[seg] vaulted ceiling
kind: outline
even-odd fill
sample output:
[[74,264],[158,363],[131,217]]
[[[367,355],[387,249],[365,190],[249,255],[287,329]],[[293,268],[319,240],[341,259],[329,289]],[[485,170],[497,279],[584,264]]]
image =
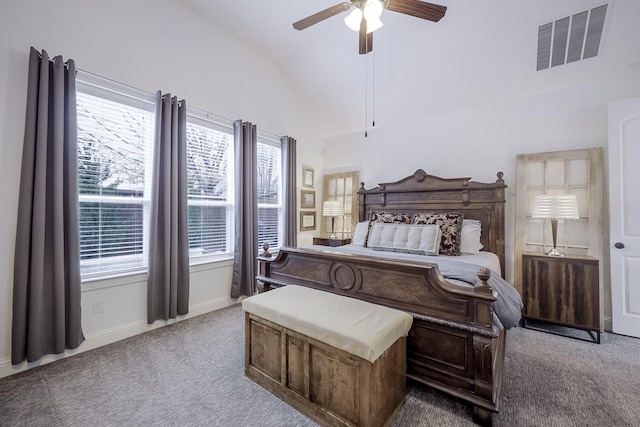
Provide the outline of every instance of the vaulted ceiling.
[[[606,73],[625,68],[640,69],[639,45],[640,34],[636,20],[640,13],[640,3],[636,0],[538,0],[534,1],[516,0],[439,0],[434,2],[449,7],[444,18],[437,23],[385,10],[381,18],[385,26],[374,33],[374,52],[367,55],[358,55],[358,34],[347,28],[343,20],[348,11],[301,31],[294,30],[291,23],[340,2],[334,0],[175,0],[251,47],[274,63],[318,124],[324,137],[360,131],[374,119],[377,127],[483,105],[506,102],[567,86],[585,84],[604,78]],[[572,64],[536,73],[537,26],[610,2],[608,14],[614,17],[606,20],[600,56],[586,66]]]

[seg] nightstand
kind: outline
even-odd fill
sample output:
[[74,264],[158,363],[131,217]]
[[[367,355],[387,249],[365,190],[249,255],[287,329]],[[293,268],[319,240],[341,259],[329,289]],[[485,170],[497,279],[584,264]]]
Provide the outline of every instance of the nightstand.
[[313,245],[320,245],[334,247],[350,244],[351,242],[351,238],[340,239],[320,238],[314,237],[313,240]]
[[531,320],[584,330],[588,332],[593,342],[600,343],[600,299],[599,260],[590,256],[568,255],[561,257],[550,256],[540,253],[529,253],[522,254],[522,287],[524,307],[523,312],[523,327],[564,335],[559,332],[531,326],[527,321]]

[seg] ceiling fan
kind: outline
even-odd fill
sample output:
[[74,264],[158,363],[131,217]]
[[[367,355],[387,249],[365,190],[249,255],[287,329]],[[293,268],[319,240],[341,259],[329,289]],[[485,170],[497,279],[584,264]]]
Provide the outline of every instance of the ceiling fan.
[[354,7],[353,11],[345,18],[345,23],[352,29],[359,32],[359,54],[366,54],[372,51],[373,45],[373,32],[384,24],[379,20],[383,8],[391,11],[409,15],[434,22],[438,22],[445,14],[447,7],[417,0],[352,0],[348,2],[342,2],[298,21],[293,24],[293,29],[302,30]]

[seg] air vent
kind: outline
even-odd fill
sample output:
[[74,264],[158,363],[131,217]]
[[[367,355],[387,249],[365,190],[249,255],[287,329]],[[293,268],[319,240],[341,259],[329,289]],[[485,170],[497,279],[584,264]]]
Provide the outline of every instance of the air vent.
[[593,57],[598,55],[608,5],[606,4],[595,8],[574,14],[540,26],[538,32],[537,67],[538,71],[572,62]]

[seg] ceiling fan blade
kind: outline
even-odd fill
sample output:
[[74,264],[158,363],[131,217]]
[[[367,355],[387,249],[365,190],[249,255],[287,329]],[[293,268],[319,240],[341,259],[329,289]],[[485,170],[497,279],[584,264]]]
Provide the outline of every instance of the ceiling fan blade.
[[401,13],[436,22],[438,22],[445,14],[447,7],[431,3],[424,2],[419,0],[385,0],[383,4],[385,9],[392,11]]
[[331,17],[347,10],[351,7],[351,2],[342,2],[319,12],[309,16],[301,20],[294,23],[293,28],[297,30],[302,30],[306,28]]
[[373,32],[367,33],[366,21],[363,16],[361,23],[359,33],[359,54],[366,54],[372,51],[373,45]]

